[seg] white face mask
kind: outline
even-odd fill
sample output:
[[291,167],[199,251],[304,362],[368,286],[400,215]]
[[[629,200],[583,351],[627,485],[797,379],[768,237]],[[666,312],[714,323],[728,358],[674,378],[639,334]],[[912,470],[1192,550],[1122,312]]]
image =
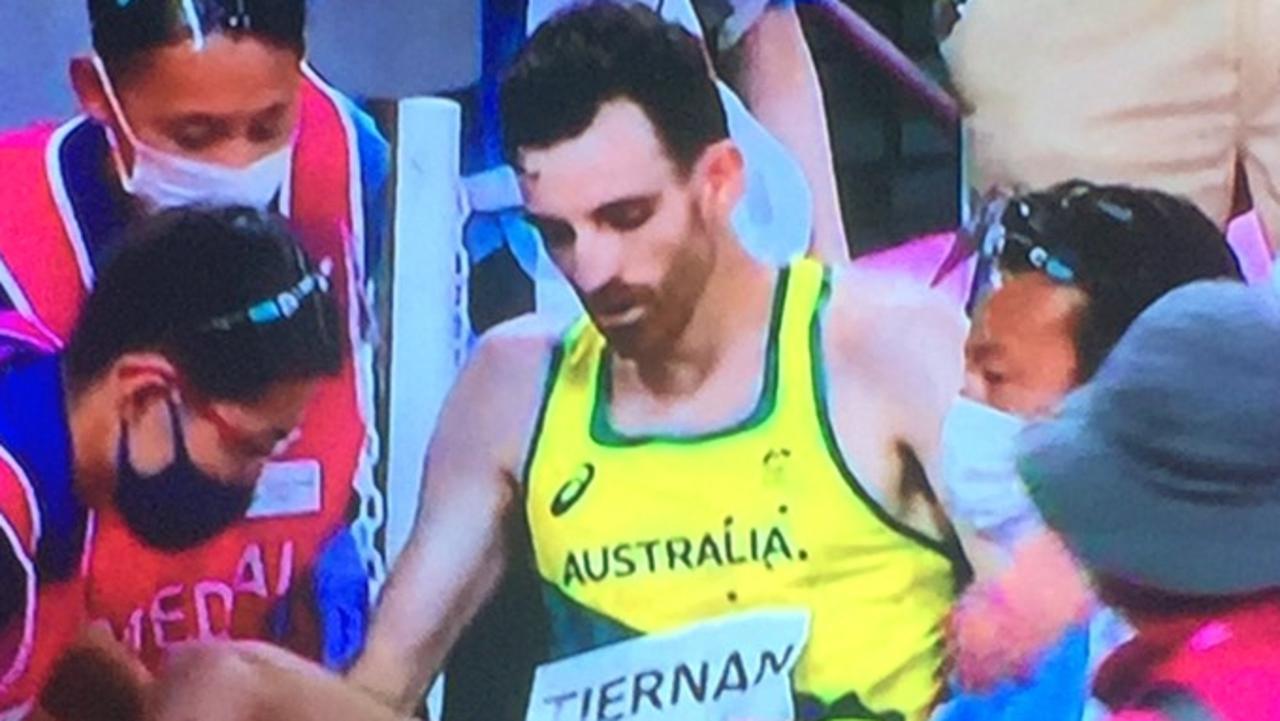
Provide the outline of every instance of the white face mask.
[[124,190],[141,201],[152,211],[191,205],[231,206],[235,205],[266,209],[280,190],[291,169],[292,143],[243,168],[233,168],[192,159],[164,152],[142,143],[131,127],[100,59],[95,57],[93,61],[106,95],[120,127],[133,149],[133,172],[127,172],[115,133],[108,126],[107,135],[113,151],[113,158]]
[[1027,424],[1025,420],[970,399],[961,397],[956,399],[944,421],[941,440],[941,477],[947,499],[948,512],[966,521],[980,533],[1007,550],[1028,531],[1041,526],[1040,517],[1016,469],[1016,439]]

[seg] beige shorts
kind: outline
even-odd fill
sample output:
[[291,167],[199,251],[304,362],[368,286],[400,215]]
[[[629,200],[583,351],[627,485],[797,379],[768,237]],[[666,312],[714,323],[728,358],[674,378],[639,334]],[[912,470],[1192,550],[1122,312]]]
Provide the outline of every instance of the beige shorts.
[[1280,0],[970,0],[943,49],[970,112],[966,121],[972,175],[976,188],[1035,188],[1072,178],[1150,186],[1189,197],[1209,215],[1224,225],[1231,211],[1237,162],[1245,169],[1255,205],[1274,242],[1280,239]]

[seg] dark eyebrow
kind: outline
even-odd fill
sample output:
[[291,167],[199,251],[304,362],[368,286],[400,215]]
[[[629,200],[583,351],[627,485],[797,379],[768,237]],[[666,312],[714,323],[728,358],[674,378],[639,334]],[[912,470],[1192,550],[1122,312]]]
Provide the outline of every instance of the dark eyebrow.
[[658,194],[654,193],[652,194],[629,196],[611,201],[598,207],[593,211],[592,215],[598,217],[609,213],[627,209],[631,206],[640,205],[655,205],[658,199]]
[[[659,196],[658,192],[650,194],[629,196],[613,200],[595,208],[590,215],[597,221],[606,216],[620,211],[627,210],[636,205],[649,206],[656,205]],[[522,210],[523,218],[534,225],[549,224],[566,224],[564,220],[554,216],[547,216],[531,212],[527,208]]]
[[[165,118],[164,123],[171,128],[196,125],[213,126],[234,122],[235,117],[199,112],[180,114]],[[252,111],[241,117],[248,117],[253,121],[268,121],[278,119],[288,111],[288,104],[283,102],[277,102],[258,110]]]
[[229,121],[221,116],[212,115],[204,113],[191,113],[189,114],[177,115],[165,119],[165,124],[172,128],[195,125],[214,126],[225,124]]
[[277,120],[287,112],[288,108],[288,104],[283,102],[277,102],[261,110],[251,113],[250,116],[254,121],[264,121]]
[[658,200],[657,194],[638,196],[631,196],[615,200],[597,207],[592,213],[593,222],[606,225],[613,225],[620,222],[631,223],[629,215],[639,212],[647,215],[652,213],[656,207]]
[[189,134],[197,134],[212,137],[221,137],[230,132],[231,125],[229,120],[216,116],[205,114],[190,114],[172,117],[164,120],[162,125],[165,133],[172,137],[179,137]]
[[1001,347],[998,343],[988,340],[984,340],[966,345],[966,355],[972,358],[976,361],[990,358],[999,354]]

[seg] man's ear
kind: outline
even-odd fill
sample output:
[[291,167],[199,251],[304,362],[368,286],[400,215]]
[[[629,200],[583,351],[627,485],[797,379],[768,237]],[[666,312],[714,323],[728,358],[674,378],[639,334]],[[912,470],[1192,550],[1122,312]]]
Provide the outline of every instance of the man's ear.
[[121,158],[128,168],[132,168],[133,158],[133,148],[129,139],[120,126],[104,83],[103,74],[105,69],[100,73],[95,60],[88,56],[81,55],[72,59],[69,68],[71,83],[82,110],[85,114],[104,127],[109,128],[116,140]]
[[100,75],[94,65],[94,61],[89,56],[82,55],[72,58],[69,67],[69,73],[72,87],[79,101],[80,107],[85,114],[104,125],[112,124],[114,114]]
[[693,172],[702,189],[701,199],[704,209],[715,217],[728,218],[743,196],[745,185],[745,162],[741,151],[731,139],[724,139],[709,146],[705,149],[696,164]]
[[175,366],[164,355],[148,352],[126,353],[117,359],[109,369],[104,380],[111,386],[121,417],[131,422],[136,421],[156,397],[166,397],[175,404],[180,401],[175,386],[179,375]]

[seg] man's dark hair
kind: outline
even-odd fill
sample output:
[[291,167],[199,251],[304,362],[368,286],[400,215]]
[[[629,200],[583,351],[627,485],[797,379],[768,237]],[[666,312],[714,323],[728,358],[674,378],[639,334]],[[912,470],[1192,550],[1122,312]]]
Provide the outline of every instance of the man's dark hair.
[[[135,68],[146,52],[162,46],[192,38],[194,33],[185,3],[172,0],[87,0],[94,49],[116,80]],[[190,0],[190,5],[199,21],[201,32],[207,35],[222,33],[255,38],[276,46],[293,50],[301,57],[305,50],[306,0]]]
[[687,173],[708,146],[728,137],[727,120],[706,58],[698,40],[680,26],[669,23],[645,6],[604,1],[578,5],[556,15],[538,29],[504,79],[500,98],[506,156],[515,164],[522,149],[541,149],[578,136],[589,127],[603,104],[623,98],[638,104],[654,127],[670,158],[681,173]]
[[1080,288],[1089,298],[1079,317],[1076,334],[1077,375],[1080,382],[1088,380],[1137,316],[1164,294],[1184,284],[1201,279],[1243,279],[1241,268],[1222,231],[1191,202],[1159,191],[1119,185],[1098,185],[1075,180],[1014,198],[1001,217],[1006,239],[998,264],[1003,272],[1040,272]]
[[[106,264],[80,316],[65,354],[65,372],[72,395],[82,392],[125,353],[153,351],[167,356],[195,391],[217,400],[253,402],[279,382],[337,374],[343,361],[344,337],[338,309],[329,292],[319,289],[282,298],[317,270],[282,221],[257,210],[235,208],[211,210],[187,209],[167,211],[130,227],[117,255]],[[271,299],[282,299],[281,308],[297,308],[285,318],[250,320],[248,310]]]

